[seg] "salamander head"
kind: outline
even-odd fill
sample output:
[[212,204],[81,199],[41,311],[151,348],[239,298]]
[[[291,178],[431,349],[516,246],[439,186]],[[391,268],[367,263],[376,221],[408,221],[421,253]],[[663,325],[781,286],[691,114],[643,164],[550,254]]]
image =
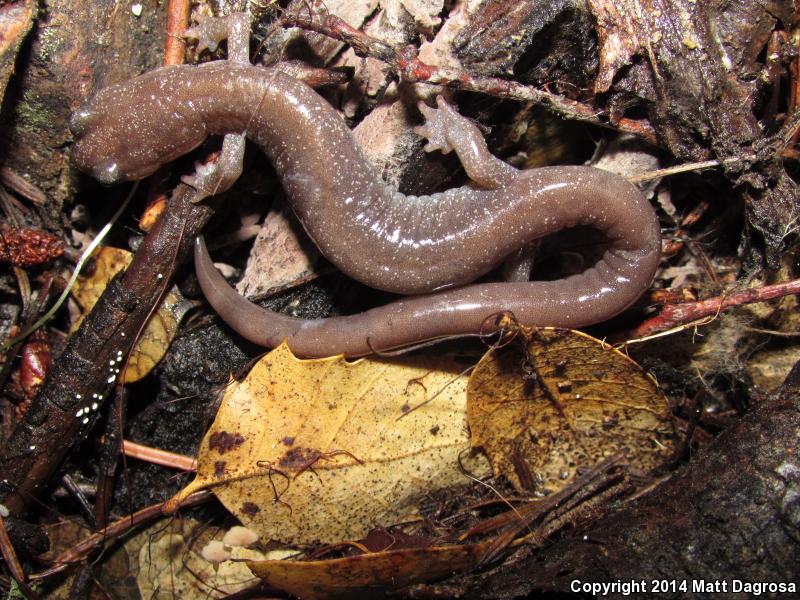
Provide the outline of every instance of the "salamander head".
[[173,66],[152,71],[125,83],[110,86],[100,91],[85,105],[73,114],[70,121],[70,129],[76,141],[72,149],[72,160],[76,167],[104,183],[141,179],[151,174],[161,166],[197,147],[208,135],[200,116],[180,102],[180,72]]

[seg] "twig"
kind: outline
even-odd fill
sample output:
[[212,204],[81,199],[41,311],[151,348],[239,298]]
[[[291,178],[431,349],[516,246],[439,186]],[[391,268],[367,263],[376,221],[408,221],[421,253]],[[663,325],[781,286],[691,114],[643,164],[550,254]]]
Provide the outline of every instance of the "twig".
[[[42,580],[61,572],[71,565],[84,559],[94,550],[107,541],[117,538],[138,525],[153,519],[170,514],[165,510],[166,502],[162,502],[145,508],[127,516],[122,517],[107,527],[89,536],[71,548],[63,552],[54,560],[51,568],[30,577],[32,581]],[[192,494],[182,501],[181,508],[194,506],[206,502],[213,497],[213,493],[206,491],[202,491]]]
[[375,58],[386,63],[407,83],[424,83],[449,87],[455,89],[473,91],[504,98],[544,105],[565,118],[582,121],[605,127],[611,127],[636,135],[653,144],[657,143],[655,131],[646,122],[623,118],[614,123],[610,123],[600,118],[596,108],[546,91],[523,85],[513,81],[490,77],[474,76],[464,70],[431,66],[419,60],[416,46],[396,47],[367,35],[328,12],[321,0],[308,0],[301,2],[293,2],[281,18],[281,24],[285,27],[298,27],[319,33],[348,44],[358,56]]
[[[720,166],[722,163],[718,160],[709,160],[706,161],[682,164],[667,168],[651,171],[633,176],[628,176],[627,179],[633,183],[638,183],[667,176],[693,171],[699,171]],[[731,159],[730,162],[737,159]]]
[[[521,518],[512,522],[508,528],[492,540],[481,560],[481,564],[487,564],[499,558],[504,550],[513,542],[527,544],[538,548],[557,531],[568,524],[573,524],[587,511],[594,512],[598,507],[606,504],[610,497],[616,497],[624,493],[625,483],[625,474],[618,469],[622,459],[622,455],[614,455],[594,466],[583,476],[577,478],[561,490],[544,499],[520,507],[516,512]],[[542,523],[533,531],[532,524],[542,516]],[[532,531],[518,540],[519,535],[527,528]],[[473,527],[468,533],[461,536],[463,538],[475,532]]]
[[84,518],[91,528],[96,528],[97,524],[94,512],[90,503],[84,492],[69,473],[62,475],[61,482],[64,488],[78,506],[83,514]]
[[15,171],[5,165],[0,168],[0,182],[5,186],[10,188],[34,204],[41,207],[45,205],[47,201],[46,195],[36,186],[25,179]]
[[0,553],[2,554],[5,564],[14,580],[15,580],[27,598],[31,600],[38,600],[39,596],[27,585],[25,574],[14,550],[13,546],[6,530],[3,518],[0,515]]
[[185,59],[186,44],[182,35],[189,23],[190,9],[191,5],[190,0],[169,0],[167,11],[167,28],[165,44],[164,65],[176,65],[183,64]]
[[781,337],[785,337],[789,338],[800,337],[800,332],[788,332],[768,329],[753,327],[746,327],[745,329],[750,332],[759,333],[772,336]]
[[89,433],[118,374],[114,369],[122,357],[130,353],[134,340],[160,297],[162,286],[153,284],[171,279],[175,269],[189,255],[192,241],[210,217],[211,209],[193,204],[194,190],[185,185],[179,185],[156,224],[148,234],[125,272],[111,281],[90,313],[71,337],[59,359],[54,362],[30,407],[16,427],[0,454],[0,487],[5,496],[3,502],[13,514],[22,514],[31,497],[43,489],[72,447]]
[[714,317],[722,311],[732,307],[755,302],[760,302],[788,295],[800,294],[800,279],[751,289],[741,292],[716,297],[702,301],[669,305],[664,306],[659,314],[646,321],[628,333],[627,337],[635,338],[625,344],[644,341],[649,337],[666,332],[676,327],[683,328],[687,325],[695,324],[702,319]]
[[[94,512],[96,523],[95,527],[103,528],[108,525],[109,514],[112,503],[114,485],[116,480],[116,473],[120,460],[120,448],[124,428],[123,421],[127,406],[128,390],[124,387],[115,390],[114,399],[109,411],[105,426],[105,434],[101,441],[96,455],[97,469],[97,482]],[[126,485],[128,489],[133,489],[126,467],[123,460],[123,473],[126,479]],[[130,493],[126,499],[128,503],[128,513],[133,512]]]

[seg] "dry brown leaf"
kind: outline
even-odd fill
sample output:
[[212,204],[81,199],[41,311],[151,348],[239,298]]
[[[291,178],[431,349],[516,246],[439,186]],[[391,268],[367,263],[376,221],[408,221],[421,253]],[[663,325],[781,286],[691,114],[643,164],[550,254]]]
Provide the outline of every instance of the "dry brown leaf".
[[482,447],[489,456],[495,475],[504,475],[519,490],[553,493],[566,485],[580,468],[593,466],[605,458],[623,451],[627,453],[627,462],[643,470],[649,470],[662,461],[673,448],[675,437],[669,405],[654,380],[629,358],[600,341],[576,331],[547,328],[528,330],[522,327],[517,341],[504,347],[490,351],[478,364],[469,381],[467,411],[473,447]]
[[[162,359],[174,337],[181,319],[190,306],[174,288],[166,294],[159,310],[152,315],[131,354],[121,378],[122,383],[132,383],[146,376]],[[93,256],[95,263],[95,269],[89,276],[79,278],[79,284],[71,292],[83,310],[82,317],[89,313],[111,279],[119,272],[126,268],[132,259],[131,253],[121,249],[109,247],[101,247]],[[73,332],[79,325],[82,319],[73,324]]]
[[[465,366],[449,358],[418,357],[348,361],[340,357],[312,360],[296,359],[285,344],[270,352],[255,366],[245,381],[229,386],[214,423],[199,446],[197,478],[170,501],[173,507],[194,491],[210,487],[224,505],[261,538],[299,544],[357,539],[377,525],[389,525],[414,512],[418,499],[434,491],[469,481],[459,467],[459,455],[470,450],[465,421],[466,377],[459,374]],[[465,464],[473,473],[482,474],[489,470],[483,458]]]
[[302,227],[293,216],[288,206],[283,202],[279,208],[273,208],[267,215],[253,245],[242,280],[237,285],[238,292],[248,297],[262,297],[277,290],[288,287],[298,281],[309,279],[313,276],[321,255],[316,247],[303,232]]
[[271,585],[303,600],[322,600],[330,598],[376,598],[381,590],[395,590],[410,584],[431,582],[475,567],[485,553],[490,543],[486,542],[478,544],[408,549],[372,553],[350,557],[317,561],[268,560],[246,562],[253,573]]

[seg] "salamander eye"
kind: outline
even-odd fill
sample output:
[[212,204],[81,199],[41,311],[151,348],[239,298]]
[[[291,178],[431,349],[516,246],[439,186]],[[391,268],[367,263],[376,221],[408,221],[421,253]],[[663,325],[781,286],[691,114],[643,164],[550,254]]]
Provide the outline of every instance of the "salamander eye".
[[114,160],[106,159],[95,166],[92,170],[92,176],[102,183],[111,184],[118,182],[121,178],[121,171],[119,166]]
[[70,119],[69,126],[71,133],[76,137],[80,137],[84,135],[91,121],[92,113],[88,106],[84,106],[73,113]]

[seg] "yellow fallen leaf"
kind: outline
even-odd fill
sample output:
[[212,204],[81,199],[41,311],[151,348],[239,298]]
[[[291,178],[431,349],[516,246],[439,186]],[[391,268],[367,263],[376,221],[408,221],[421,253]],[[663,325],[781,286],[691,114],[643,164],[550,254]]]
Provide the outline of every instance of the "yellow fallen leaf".
[[[159,310],[152,315],[140,336],[129,358],[121,379],[122,383],[132,383],[146,376],[162,359],[174,337],[181,319],[191,305],[174,289],[166,294]],[[78,279],[79,283],[71,292],[83,310],[81,318],[73,324],[72,331],[76,330],[84,316],[89,313],[111,279],[120,271],[126,268],[132,259],[131,253],[121,249],[109,247],[101,247],[93,256],[96,269],[89,275]]]
[[489,351],[475,369],[468,385],[468,418],[473,447],[484,449],[492,463],[495,476],[503,475],[520,491],[553,493],[568,483],[579,469],[592,466],[609,456],[622,452],[627,454],[627,463],[648,471],[665,459],[673,449],[675,436],[669,405],[654,380],[629,358],[600,341],[576,331],[548,328],[531,329],[519,328],[517,340],[507,346]]
[[363,359],[350,363],[340,356],[318,360],[297,360],[284,343],[261,359],[243,382],[229,386],[212,427],[201,442],[196,479],[170,501],[173,508],[184,498],[198,489],[210,488],[226,507],[262,538],[301,544],[357,539],[376,526],[389,525],[414,512],[419,499],[434,491],[469,481],[461,470],[459,462],[478,475],[488,472],[488,465],[482,457],[470,462],[462,455],[470,451],[465,419],[466,377],[459,374],[465,366],[449,358],[410,356],[394,359]]
[[431,582],[475,567],[489,547],[490,541],[477,544],[407,549],[371,553],[349,557],[316,561],[270,560],[246,562],[252,572],[270,585],[286,592],[303,600],[323,600],[331,598],[345,598],[350,599],[384,597],[378,593],[385,590],[395,590],[411,584]]

